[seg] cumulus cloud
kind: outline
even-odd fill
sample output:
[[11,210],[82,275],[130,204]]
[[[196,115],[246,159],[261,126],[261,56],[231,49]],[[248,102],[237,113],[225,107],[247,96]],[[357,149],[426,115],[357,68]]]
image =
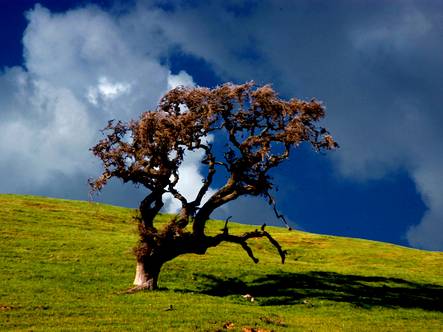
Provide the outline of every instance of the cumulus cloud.
[[[126,118],[149,103],[153,104],[167,87],[168,70],[149,58],[144,58],[126,47],[116,25],[108,15],[93,8],[86,8],[62,14],[54,15],[40,5],[26,15],[29,21],[23,39],[25,62],[23,67],[6,68],[0,78],[0,84],[9,92],[1,97],[0,127],[5,136],[0,147],[3,153],[2,174],[8,174],[1,182],[1,191],[20,192],[36,186],[44,187],[50,185],[50,179],[55,172],[70,176],[90,174],[94,164],[88,150],[98,136],[98,129],[103,126],[105,120],[117,116]],[[123,96],[129,89],[128,83],[114,83],[121,82],[133,82],[150,90],[147,96],[138,91]],[[92,106],[90,87],[98,82]],[[163,84],[157,84],[159,77],[163,77]],[[138,77],[132,74],[138,71]],[[113,98],[113,103],[106,103]]]
[[[186,197],[191,202],[197,195],[199,190],[202,185],[202,177],[200,167],[200,162],[204,155],[204,151],[186,151],[184,160],[179,170],[179,181],[176,187],[180,193]],[[169,195],[165,195],[165,205],[164,210],[167,212],[175,212],[181,208],[181,202]],[[209,188],[209,189],[203,198],[203,203],[213,194],[215,193],[215,189]]]
[[177,87],[180,86],[187,87],[191,87],[195,86],[195,82],[194,82],[192,77],[187,73],[182,70],[176,75],[170,73],[168,76],[168,89],[172,89]]
[[98,105],[100,99],[104,101],[111,101],[119,97],[123,94],[128,94],[131,89],[131,85],[125,82],[110,82],[106,76],[100,78],[97,85],[89,88],[88,91],[87,98],[89,102],[96,106]]
[[443,178],[441,175],[441,166],[443,162],[443,158],[440,156],[435,159],[433,163],[429,162],[429,158],[426,159],[427,163],[417,168],[412,174],[420,192],[422,193],[424,201],[428,208],[424,216],[419,224],[411,227],[408,231],[407,236],[409,243],[415,247],[426,248],[433,250],[442,250],[443,246],[443,241],[442,237],[443,231]]
[[15,92],[10,98],[9,105],[2,109],[2,120],[0,126],[4,136],[0,144],[0,149],[3,155],[2,171],[6,175],[2,185],[1,191],[12,191],[16,188],[20,188],[44,184],[48,179],[51,172],[58,171],[71,175],[80,170],[84,170],[88,158],[81,151],[91,140],[94,135],[90,128],[87,117],[87,108],[77,100],[70,90],[59,86],[54,86],[49,82],[38,79],[31,79],[28,73],[18,68],[14,68],[7,71],[0,79],[10,84],[9,88]]
[[[99,137],[99,130],[112,118],[127,120],[138,116],[141,112],[154,106],[165,91],[178,85],[194,85],[192,77],[183,70],[175,75],[154,55],[146,53],[146,47],[161,48],[161,44],[139,46],[127,39],[127,26],[118,19],[96,7],[87,7],[70,11],[63,14],[54,14],[38,5],[26,15],[29,22],[23,38],[25,61],[23,67],[6,68],[0,75],[1,98],[0,113],[0,129],[4,135],[0,143],[2,155],[0,190],[4,192],[31,192],[50,193],[66,197],[66,191],[77,188],[70,198],[78,198],[79,190],[86,190],[80,197],[88,195],[85,186],[77,186],[78,182],[86,182],[87,178],[99,174],[98,162],[94,160],[88,150]],[[178,186],[186,193],[192,193],[195,186],[194,182],[200,180],[198,167],[200,154],[188,156],[180,172],[183,179]],[[177,207],[171,203],[168,211],[172,211]],[[114,185],[111,190],[117,191],[122,190]],[[134,191],[131,195],[141,195]]]

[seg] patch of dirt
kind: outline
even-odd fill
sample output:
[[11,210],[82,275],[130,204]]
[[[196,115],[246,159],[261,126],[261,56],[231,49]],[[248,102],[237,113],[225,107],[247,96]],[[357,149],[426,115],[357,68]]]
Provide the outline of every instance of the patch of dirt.
[[244,332],[272,332],[274,331],[262,328],[243,327],[241,331]]
[[232,322],[228,322],[230,321],[226,322],[223,326],[223,330],[224,329],[230,330],[235,328],[235,324]]
[[0,312],[8,311],[13,310],[18,308],[13,306],[7,305],[1,305],[0,303]]

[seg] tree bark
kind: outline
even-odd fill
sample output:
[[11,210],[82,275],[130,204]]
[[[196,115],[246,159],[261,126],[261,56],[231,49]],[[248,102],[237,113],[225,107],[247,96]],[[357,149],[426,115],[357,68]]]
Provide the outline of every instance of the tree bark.
[[145,227],[153,227],[153,221],[155,217],[164,205],[162,201],[162,197],[163,191],[153,191],[143,199],[144,200],[140,203],[139,210]]
[[136,273],[135,278],[133,283],[137,288],[150,290],[154,290],[158,288],[158,278],[160,271],[161,266],[154,265],[150,265],[150,266],[145,263],[138,261],[136,267]]

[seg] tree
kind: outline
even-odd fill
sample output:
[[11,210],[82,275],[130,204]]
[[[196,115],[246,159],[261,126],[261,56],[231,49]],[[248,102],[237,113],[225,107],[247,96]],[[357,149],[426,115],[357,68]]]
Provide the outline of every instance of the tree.
[[[308,102],[296,99],[282,100],[269,85],[257,86],[251,82],[242,85],[226,84],[213,89],[199,87],[193,88],[178,87],[166,93],[155,110],[143,113],[138,121],[123,122],[109,121],[107,127],[103,129],[105,137],[90,150],[103,162],[103,171],[100,177],[89,181],[93,191],[100,191],[112,177],[146,187],[150,192],[139,205],[138,225],[140,238],[135,250],[137,265],[134,283],[138,288],[155,289],[161,267],[166,262],[180,255],[189,253],[202,254],[223,242],[232,242],[240,245],[254,262],[258,262],[247,242],[251,238],[265,237],[273,244],[284,262],[286,253],[275,239],[264,228],[238,235],[228,233],[228,218],[220,234],[211,237],[205,233],[205,225],[213,211],[223,205],[244,195],[262,196],[268,200],[278,217],[285,218],[276,211],[274,200],[270,193],[273,186],[269,171],[288,158],[293,147],[307,141],[316,151],[334,149],[337,145],[327,131],[315,124],[325,115],[324,107],[314,99]],[[206,169],[206,175],[199,187],[196,197],[186,197],[176,188],[180,177],[179,168],[186,152],[197,150],[204,152],[201,162]],[[164,196],[167,192],[181,202],[181,210],[161,229],[155,228],[154,219],[164,205]],[[227,181],[209,198],[204,199],[217,171]],[[209,136],[222,141],[225,149],[221,152],[210,143]]]

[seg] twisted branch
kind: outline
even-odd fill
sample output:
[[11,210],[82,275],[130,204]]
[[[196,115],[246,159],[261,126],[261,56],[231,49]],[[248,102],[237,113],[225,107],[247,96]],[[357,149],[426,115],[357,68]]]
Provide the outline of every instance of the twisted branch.
[[268,197],[268,201],[271,206],[272,206],[275,216],[279,219],[281,219],[287,228],[288,230],[292,230],[292,229],[286,219],[283,214],[279,213],[279,212],[276,207],[276,203],[274,198],[271,196],[269,192],[266,192],[266,196]]
[[225,223],[225,227],[221,230],[224,232],[212,237],[207,237],[208,243],[208,247],[214,247],[218,245],[222,242],[227,242],[239,244],[241,245],[248,255],[254,262],[254,263],[258,263],[259,261],[254,255],[252,249],[248,246],[247,240],[254,238],[259,238],[266,237],[269,241],[277,250],[281,258],[282,264],[284,264],[287,255],[287,251],[282,248],[278,241],[271,236],[265,229],[265,225],[262,226],[261,230],[257,229],[251,232],[247,232],[240,236],[236,235],[232,235],[228,233],[227,224],[229,217]]

